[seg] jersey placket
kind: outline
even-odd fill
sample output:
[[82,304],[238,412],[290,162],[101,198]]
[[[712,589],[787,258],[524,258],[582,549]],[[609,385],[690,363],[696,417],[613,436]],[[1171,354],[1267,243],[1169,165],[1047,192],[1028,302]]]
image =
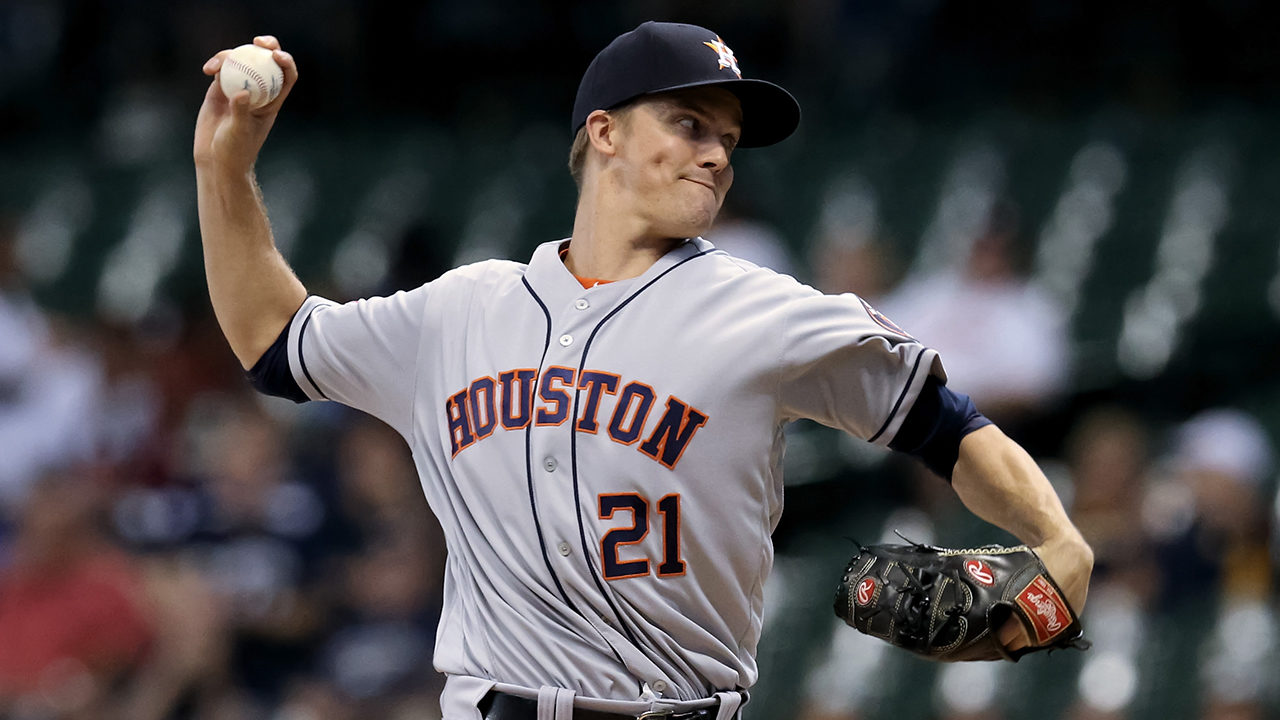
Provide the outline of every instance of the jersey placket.
[[612,590],[604,580],[594,514],[595,493],[600,483],[596,478],[579,478],[576,454],[585,436],[578,428],[588,396],[579,378],[591,363],[590,347],[596,338],[632,300],[684,262],[706,253],[704,249],[688,246],[670,254],[639,278],[583,289],[567,272],[558,257],[534,257],[524,284],[541,308],[548,327],[534,402],[536,409],[527,447],[533,509],[549,571],[570,606],[590,624],[640,683],[664,690],[673,680],[645,654],[646,644],[637,637],[620,611]]
[[[671,683],[666,675],[641,649],[643,645],[619,610],[610,587],[605,582],[601,557],[596,554],[600,540],[594,533],[595,491],[600,484],[581,477],[577,453],[583,435],[579,426],[583,416],[585,400],[584,383],[578,381],[571,393],[570,424],[560,435],[569,442],[569,461],[567,469],[557,461],[557,469],[566,469],[571,490],[571,503],[576,512],[578,546],[582,556],[574,571],[585,573],[590,579],[590,585],[584,579],[580,587],[585,594],[596,590],[585,618],[595,627],[624,665],[645,684],[662,692]],[[591,341],[626,300],[641,291],[642,287],[630,287],[629,283],[593,289],[574,299],[572,307],[561,316],[562,323],[553,325],[554,330],[564,330],[553,343],[565,349],[564,360],[574,368],[578,380],[588,369]],[[567,558],[574,554],[572,541],[561,541],[569,544],[568,550],[558,544],[559,552]],[[593,302],[598,302],[600,309],[591,313]],[[605,605],[601,607],[598,598],[603,598]],[[549,358],[556,354],[548,351]]]
[[[599,560],[593,549],[582,496],[583,488],[576,475],[574,444],[580,406],[579,378],[585,343],[603,315],[591,296],[609,295],[614,293],[583,291],[555,308],[548,308],[550,323],[550,342],[540,368],[537,392],[537,410],[529,444],[530,462],[535,468],[534,490],[537,496],[538,521],[550,554],[552,572],[560,576],[574,595],[593,595],[586,602],[594,610],[584,613],[588,621],[607,634],[606,628],[619,626],[616,609],[598,573]],[[601,595],[609,607],[607,611],[598,601]]]

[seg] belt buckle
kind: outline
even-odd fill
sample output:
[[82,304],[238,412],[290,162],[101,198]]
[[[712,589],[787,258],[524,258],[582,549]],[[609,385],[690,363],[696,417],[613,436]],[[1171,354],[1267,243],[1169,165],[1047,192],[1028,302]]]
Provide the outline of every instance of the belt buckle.
[[635,720],[650,720],[654,718],[666,718],[675,715],[674,710],[670,709],[662,709],[660,710],[653,710],[647,711],[637,716]]

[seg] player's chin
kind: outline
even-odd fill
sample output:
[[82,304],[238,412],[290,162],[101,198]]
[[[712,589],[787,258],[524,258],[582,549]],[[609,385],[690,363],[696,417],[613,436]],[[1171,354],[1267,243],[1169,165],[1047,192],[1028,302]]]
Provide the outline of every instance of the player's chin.
[[671,229],[666,234],[671,237],[689,238],[702,236],[712,227],[716,214],[714,210],[709,212],[697,213],[691,213],[678,223],[674,223]]
[[701,236],[712,227],[720,208],[719,199],[709,198],[687,204],[677,216],[680,229],[671,233],[672,236],[689,237]]

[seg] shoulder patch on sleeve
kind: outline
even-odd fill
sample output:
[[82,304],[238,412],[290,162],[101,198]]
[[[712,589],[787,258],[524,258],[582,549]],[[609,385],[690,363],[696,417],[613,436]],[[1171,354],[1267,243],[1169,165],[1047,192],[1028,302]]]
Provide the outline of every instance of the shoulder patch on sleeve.
[[869,316],[876,324],[891,332],[914,340],[915,338],[883,314],[870,305],[865,299],[858,297],[858,299]]

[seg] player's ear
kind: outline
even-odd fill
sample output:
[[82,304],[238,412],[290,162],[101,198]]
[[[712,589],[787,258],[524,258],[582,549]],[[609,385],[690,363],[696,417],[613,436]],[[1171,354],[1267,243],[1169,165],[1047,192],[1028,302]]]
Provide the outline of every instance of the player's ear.
[[617,152],[618,132],[620,128],[619,118],[604,110],[595,110],[587,117],[585,125],[588,141],[599,152],[607,156],[614,156]]

